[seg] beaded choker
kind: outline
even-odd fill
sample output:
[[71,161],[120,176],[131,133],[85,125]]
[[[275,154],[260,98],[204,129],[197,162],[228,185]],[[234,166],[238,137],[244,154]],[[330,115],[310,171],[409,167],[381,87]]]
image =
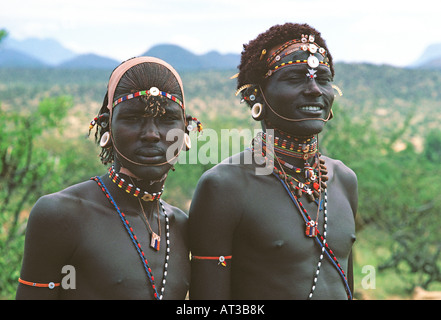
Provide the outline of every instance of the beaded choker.
[[106,196],[109,201],[114,207],[118,214],[125,228],[128,233],[135,248],[140,258],[145,270],[152,288],[154,297],[157,300],[162,300],[164,294],[169,260],[170,254],[170,240],[169,219],[161,200],[160,201],[161,207],[165,217],[166,245],[166,253],[164,265],[163,272],[162,286],[159,295],[157,290],[154,277],[151,269],[149,265],[145,254],[135,234],[133,229],[130,225],[125,214],[121,211],[108,190],[99,176],[91,178],[91,179],[97,182],[98,185]]
[[[306,138],[308,139],[303,140],[293,137],[289,135],[283,136],[282,132],[276,132],[283,137],[274,136],[274,150],[279,153],[292,157],[306,160],[315,156],[318,150],[318,145],[316,137]],[[261,136],[262,141],[266,146],[267,140],[267,134],[262,131]],[[271,134],[269,137],[271,141],[272,139]]]
[[146,191],[134,186],[133,184],[129,183],[116,172],[113,165],[109,169],[109,177],[118,187],[122,189],[127,193],[137,198],[147,202],[153,201],[158,199],[162,196],[163,188],[160,192],[154,193],[150,193]]

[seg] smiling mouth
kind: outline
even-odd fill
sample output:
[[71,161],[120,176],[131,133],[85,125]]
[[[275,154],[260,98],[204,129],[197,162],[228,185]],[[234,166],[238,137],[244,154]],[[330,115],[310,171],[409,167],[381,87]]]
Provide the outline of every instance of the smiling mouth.
[[316,103],[318,104],[311,104],[303,105],[298,107],[298,110],[308,113],[316,113],[314,114],[320,113],[322,112],[324,108],[322,104]]
[[317,112],[322,110],[322,108],[318,106],[303,106],[298,108],[301,110],[306,111],[308,111]]

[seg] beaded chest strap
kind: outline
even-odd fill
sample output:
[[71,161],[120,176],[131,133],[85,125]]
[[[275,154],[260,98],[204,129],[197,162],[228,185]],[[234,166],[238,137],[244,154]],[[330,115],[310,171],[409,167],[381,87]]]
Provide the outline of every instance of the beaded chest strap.
[[98,185],[106,196],[109,201],[114,207],[118,214],[140,258],[153,290],[153,295],[156,300],[162,300],[164,294],[169,260],[170,254],[170,241],[169,218],[161,201],[161,207],[165,217],[166,239],[166,253],[164,265],[163,274],[162,286],[159,295],[157,290],[154,277],[151,269],[148,263],[147,258],[137,237],[134,233],[133,229],[130,225],[125,214],[121,211],[108,190],[99,176],[92,178],[91,179],[97,182]]

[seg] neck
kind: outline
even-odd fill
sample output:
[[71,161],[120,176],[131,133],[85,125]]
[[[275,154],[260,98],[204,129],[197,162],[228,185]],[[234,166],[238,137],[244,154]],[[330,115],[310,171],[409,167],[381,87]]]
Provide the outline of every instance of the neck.
[[[300,137],[289,134],[278,129],[267,129],[265,133],[263,133],[263,139],[267,146],[267,152],[272,153],[273,151],[275,157],[279,159],[282,163],[286,163],[288,170],[290,165],[299,168],[303,168],[306,166],[310,166],[317,160],[316,156],[318,153],[318,139],[314,136]],[[276,166],[277,162],[275,158]]]

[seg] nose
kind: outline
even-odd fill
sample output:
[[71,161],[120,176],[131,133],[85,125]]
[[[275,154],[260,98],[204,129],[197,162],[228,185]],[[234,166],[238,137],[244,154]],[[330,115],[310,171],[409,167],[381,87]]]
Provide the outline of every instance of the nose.
[[140,139],[145,140],[151,142],[157,142],[160,140],[160,136],[159,129],[154,117],[144,117],[140,135]]
[[321,96],[323,94],[319,87],[318,86],[316,81],[314,80],[316,79],[309,79],[308,81],[307,79],[306,89],[304,92],[305,95],[309,95],[317,97]]

